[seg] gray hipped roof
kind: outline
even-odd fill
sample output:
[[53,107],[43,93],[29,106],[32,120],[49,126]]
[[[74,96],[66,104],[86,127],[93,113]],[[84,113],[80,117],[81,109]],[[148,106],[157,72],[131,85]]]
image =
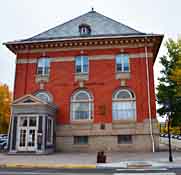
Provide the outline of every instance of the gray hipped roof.
[[90,26],[91,30],[91,35],[88,37],[107,36],[114,36],[118,35],[122,36],[135,35],[144,35],[145,33],[140,32],[125,25],[107,17],[95,11],[91,11],[71,20],[63,24],[57,26],[49,30],[39,34],[31,38],[22,41],[38,41],[45,40],[71,38],[81,37],[79,31],[79,26],[82,24],[86,24]]

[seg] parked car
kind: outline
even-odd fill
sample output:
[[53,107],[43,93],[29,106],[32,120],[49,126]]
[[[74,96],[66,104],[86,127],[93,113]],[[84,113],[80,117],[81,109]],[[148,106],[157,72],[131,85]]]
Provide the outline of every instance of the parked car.
[[7,140],[8,136],[7,134],[6,134],[0,134],[0,140],[6,138]]
[[180,140],[181,140],[181,136],[178,136],[177,139]]
[[170,134],[171,138],[175,138],[175,135],[171,134],[171,136]]
[[165,134],[164,137],[168,137],[168,134]]
[[174,139],[177,139],[178,135],[174,135]]
[[6,139],[1,139],[0,142],[0,150],[3,151],[7,149],[8,140]]

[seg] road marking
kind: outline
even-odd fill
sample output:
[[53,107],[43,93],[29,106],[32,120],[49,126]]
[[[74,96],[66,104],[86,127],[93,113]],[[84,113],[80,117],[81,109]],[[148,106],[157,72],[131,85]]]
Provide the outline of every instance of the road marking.
[[116,171],[145,171],[149,170],[150,171],[151,170],[156,171],[160,170],[158,171],[168,171],[168,169],[166,168],[148,168],[146,169],[116,169]]
[[[26,172],[16,171],[18,172],[14,171],[15,172],[0,171],[0,175],[51,175],[56,174],[60,175],[60,172],[48,172],[50,173],[46,172]],[[70,173],[69,175],[71,175]]]
[[[157,173],[148,173],[144,172],[146,173],[134,173],[134,175],[177,175],[175,173],[171,172]],[[112,175],[133,175],[133,173],[115,173]]]

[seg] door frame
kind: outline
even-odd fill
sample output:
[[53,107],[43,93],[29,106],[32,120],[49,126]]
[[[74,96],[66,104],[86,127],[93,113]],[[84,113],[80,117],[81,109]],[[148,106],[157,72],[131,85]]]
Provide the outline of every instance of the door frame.
[[[38,131],[39,119],[39,115],[35,114],[22,114],[24,115],[19,115],[17,116],[18,120],[17,125],[17,142],[16,142],[17,144],[16,145],[17,151],[37,151],[37,137]],[[35,146],[32,147],[28,146],[29,131],[32,129],[36,130],[35,131]],[[20,133],[21,129],[25,129],[26,130],[25,145],[24,147],[19,146],[20,142]],[[29,126],[30,117],[36,117],[36,126]],[[26,117],[27,119],[27,126],[20,126],[20,121],[22,117]]]

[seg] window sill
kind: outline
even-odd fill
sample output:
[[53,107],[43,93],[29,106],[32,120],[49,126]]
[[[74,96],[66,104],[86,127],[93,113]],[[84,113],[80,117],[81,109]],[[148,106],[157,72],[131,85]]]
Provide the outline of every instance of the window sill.
[[43,82],[48,82],[49,80],[49,75],[36,75],[36,78],[35,79],[36,83]]
[[130,79],[131,75],[130,72],[116,72],[115,78],[118,79],[125,79],[123,80],[127,79]]
[[91,120],[73,120],[72,119],[71,124],[80,124],[85,123],[89,124],[93,122],[92,118]]
[[120,146],[129,146],[134,144],[131,142],[129,143],[116,143]]
[[75,81],[88,80],[88,73],[76,73],[75,76]]
[[128,120],[113,120],[112,123],[115,124],[123,124],[132,123],[136,123],[135,119],[130,120],[132,119]]
[[73,144],[74,147],[83,147],[81,148],[87,147],[90,145],[88,144]]

